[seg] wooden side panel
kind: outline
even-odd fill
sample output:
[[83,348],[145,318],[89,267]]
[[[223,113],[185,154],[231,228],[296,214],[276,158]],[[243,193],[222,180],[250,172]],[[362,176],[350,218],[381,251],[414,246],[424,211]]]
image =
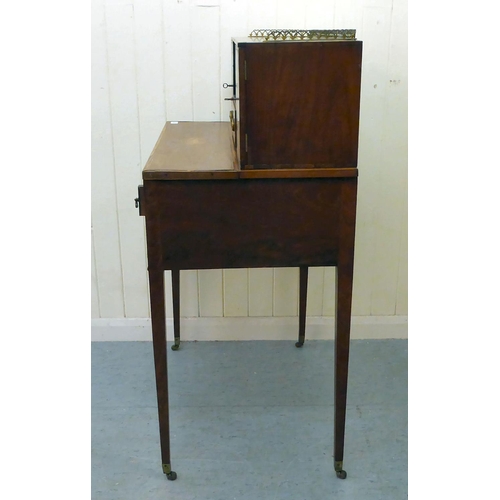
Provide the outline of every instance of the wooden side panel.
[[304,165],[344,167],[357,167],[359,104],[362,42],[316,43],[279,43],[249,44],[245,47],[246,81],[246,94],[245,121],[248,140],[248,165]]
[[173,182],[145,181],[147,203],[146,212],[154,239],[160,243],[150,250],[149,265],[155,267],[189,269],[288,266],[335,264],[339,239],[338,226],[339,202],[338,191],[343,182],[356,182],[354,178],[345,180],[336,179],[322,180],[312,179],[304,181],[288,180],[204,181],[179,181]]

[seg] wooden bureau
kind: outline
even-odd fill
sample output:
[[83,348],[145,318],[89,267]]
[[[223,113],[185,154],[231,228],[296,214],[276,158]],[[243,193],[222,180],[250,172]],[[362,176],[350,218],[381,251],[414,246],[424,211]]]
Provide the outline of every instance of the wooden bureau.
[[305,338],[308,267],[313,266],[333,266],[337,267],[336,284],[334,395],[334,469],[339,478],[347,477],[343,466],[356,210],[358,126],[362,43],[355,40],[276,41],[253,38],[233,40],[233,83],[224,86],[233,88],[230,122],[167,122],[142,173],[143,180],[136,203],[145,218],[153,342],[163,471],[171,481],[177,477],[171,466],[170,448],[164,270],[172,270],[174,352],[180,348],[180,271],[190,269],[273,267],[300,267],[300,278],[298,332],[297,347],[303,347]]

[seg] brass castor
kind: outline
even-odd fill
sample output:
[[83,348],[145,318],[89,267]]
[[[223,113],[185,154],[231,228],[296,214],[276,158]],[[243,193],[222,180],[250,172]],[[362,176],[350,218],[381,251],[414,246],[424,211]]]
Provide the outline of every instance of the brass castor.
[[341,471],[336,471],[336,473],[337,477],[341,479],[345,479],[347,476],[347,474],[345,470],[339,470]]
[[180,339],[175,339],[174,343],[175,344],[171,346],[171,349],[174,351],[179,350],[180,346]]
[[177,473],[171,470],[171,465],[169,464],[162,464],[162,468],[165,475],[167,476],[168,480],[174,481],[173,480],[177,479]]
[[337,478],[344,479],[347,477],[347,474],[345,470],[343,470],[343,465],[342,461],[335,461],[334,466]]
[[299,348],[303,346],[304,342],[296,342],[295,345],[298,349]]
[[166,475],[168,479],[169,480],[173,481],[173,480],[177,479],[177,475],[175,471],[171,471],[170,473],[166,474]]

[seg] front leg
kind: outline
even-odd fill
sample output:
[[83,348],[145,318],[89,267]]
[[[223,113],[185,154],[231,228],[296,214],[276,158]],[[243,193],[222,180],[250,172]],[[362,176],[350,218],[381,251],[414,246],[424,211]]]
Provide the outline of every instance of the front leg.
[[175,472],[171,470],[170,449],[169,412],[168,387],[167,349],[166,336],[165,300],[164,293],[164,270],[148,270],[149,277],[151,309],[152,332],[155,370],[158,408],[160,438],[162,465],[163,471],[169,480],[175,480],[177,476]]
[[334,419],[334,467],[338,478],[344,479],[347,475],[343,468],[344,445],[345,429],[347,394],[348,371],[350,340],[351,312],[352,280],[352,266],[337,266],[336,292],[337,298],[335,321],[335,374],[334,397],[335,412]]
[[298,342],[294,345],[297,347],[302,347],[305,341],[306,314],[307,298],[308,272],[308,266],[300,266],[299,290],[299,294],[300,298],[299,305],[299,333]]

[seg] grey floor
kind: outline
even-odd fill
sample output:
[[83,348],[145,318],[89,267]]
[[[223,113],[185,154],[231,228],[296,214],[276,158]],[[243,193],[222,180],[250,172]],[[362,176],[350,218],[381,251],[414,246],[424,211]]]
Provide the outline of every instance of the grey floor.
[[356,340],[351,343],[344,468],[349,476],[344,480],[338,479],[333,471],[333,341],[307,341],[303,349],[297,349],[292,341],[233,342],[185,342],[177,353],[168,349],[172,465],[178,476],[177,481],[168,481],[161,468],[152,346],[151,342],[94,342],[92,346],[92,498],[124,500],[234,500],[321,500],[325,499],[386,500],[407,498],[407,340]]

